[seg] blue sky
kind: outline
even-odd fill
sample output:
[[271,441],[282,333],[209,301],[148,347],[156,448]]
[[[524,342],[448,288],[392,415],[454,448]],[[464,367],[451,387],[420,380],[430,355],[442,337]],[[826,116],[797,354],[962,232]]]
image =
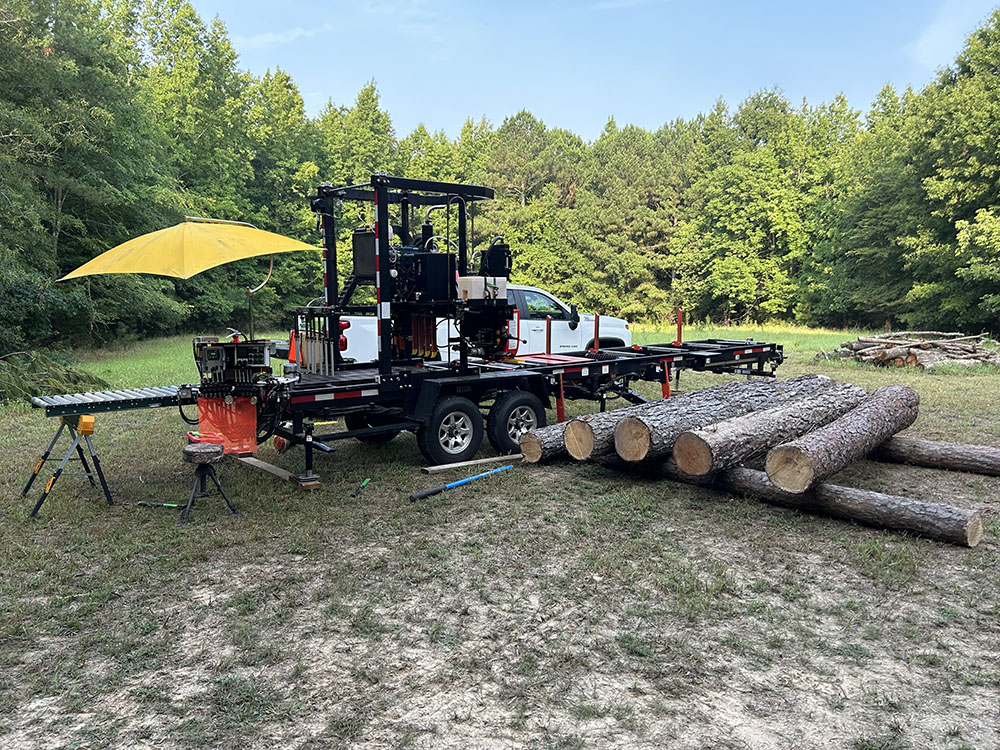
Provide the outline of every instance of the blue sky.
[[217,14],[225,22],[244,67],[259,75],[276,65],[293,75],[310,114],[317,114],[329,98],[337,104],[351,104],[361,86],[373,78],[400,137],[420,123],[455,137],[467,117],[486,117],[495,124],[525,107],[551,127],[566,127],[588,140],[598,137],[609,116],[653,130],[676,117],[688,118],[708,110],[720,95],[732,106],[757,89],[778,86],[793,103],[827,101],[842,91],[856,109],[864,111],[883,84],[921,87],[953,60],[968,33],[986,18],[998,0],[919,0],[812,2],[641,0],[583,0],[579,2],[444,0],[286,0],[277,3],[246,0],[192,0],[206,21]]

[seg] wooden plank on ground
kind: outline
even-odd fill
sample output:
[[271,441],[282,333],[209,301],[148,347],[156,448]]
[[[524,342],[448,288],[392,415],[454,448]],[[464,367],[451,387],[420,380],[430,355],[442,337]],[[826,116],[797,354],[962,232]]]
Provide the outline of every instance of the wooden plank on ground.
[[304,477],[296,475],[282,468],[251,456],[233,456],[236,460],[247,465],[270,473],[293,484],[303,491],[312,491],[321,487],[318,477]]
[[455,463],[424,467],[422,471],[427,474],[433,474],[454,469],[469,467],[491,463],[495,463],[503,461],[514,461],[523,459],[523,453],[514,454],[478,459]]

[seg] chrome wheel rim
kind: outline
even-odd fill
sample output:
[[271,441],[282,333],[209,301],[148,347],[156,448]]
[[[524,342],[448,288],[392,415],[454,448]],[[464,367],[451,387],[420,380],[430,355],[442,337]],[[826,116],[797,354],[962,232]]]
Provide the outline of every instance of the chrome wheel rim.
[[534,410],[527,406],[519,406],[512,411],[507,421],[507,434],[515,444],[519,442],[521,436],[537,427],[537,418]]
[[468,448],[472,441],[473,431],[472,421],[468,415],[463,412],[456,411],[445,416],[440,425],[438,434],[441,447],[449,454],[459,454]]

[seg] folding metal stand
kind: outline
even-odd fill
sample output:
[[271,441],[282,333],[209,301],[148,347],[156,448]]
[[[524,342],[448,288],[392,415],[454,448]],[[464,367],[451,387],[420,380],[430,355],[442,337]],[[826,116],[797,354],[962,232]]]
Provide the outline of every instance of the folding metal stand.
[[[225,492],[217,476],[212,464],[198,464],[196,468],[195,480],[187,503],[184,507],[178,525],[185,525],[193,508],[195,499],[204,498],[219,495],[224,499],[230,511],[230,515],[237,516],[242,515]],[[207,487],[207,479],[211,479],[215,486],[217,491],[209,491]]]
[[[67,472],[65,476],[87,476],[92,486],[96,486],[95,475],[99,480],[109,507],[114,503],[92,441],[94,418],[90,415],[68,415],[60,417],[60,426],[36,465],[21,494],[22,498],[26,496],[45,463],[57,459],[49,457],[64,430],[68,428],[72,441],[70,446],[60,461],[57,468],[48,481],[41,495],[31,512],[29,517],[35,517],[42,505],[49,495],[58,479],[64,474],[64,469],[70,460],[80,460],[84,471],[80,472]],[[81,440],[85,441],[94,467],[92,472],[81,445]],[[77,456],[72,456],[75,451]]]
[[[212,465],[219,462],[225,457],[223,446],[214,443],[196,442],[185,446],[182,453],[185,463],[194,463],[196,468],[194,481],[186,503],[138,501],[137,506],[183,509],[177,526],[185,525],[197,499],[205,498],[219,495],[224,499],[232,515],[237,516],[242,515],[225,492]],[[208,486],[209,478],[215,486],[215,490],[210,490]]]

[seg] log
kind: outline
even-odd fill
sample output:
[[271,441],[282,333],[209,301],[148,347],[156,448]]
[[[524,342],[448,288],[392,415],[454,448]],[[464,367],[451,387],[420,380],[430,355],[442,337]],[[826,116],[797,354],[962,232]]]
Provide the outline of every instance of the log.
[[935,364],[946,360],[946,356],[938,352],[921,350],[915,352],[916,360],[916,367],[920,370],[925,370],[935,365]]
[[785,491],[802,493],[871,452],[876,446],[912,424],[918,415],[919,395],[907,386],[893,385],[880,387],[857,407],[824,427],[770,450],[765,461],[766,472],[772,483]]
[[[677,437],[683,432],[786,402],[794,398],[816,393],[832,387],[834,381],[822,375],[808,375],[784,381],[770,382],[735,382],[689,394],[698,397],[683,401],[679,398],[660,402],[661,406],[655,409],[630,409],[617,419],[602,422],[603,435],[611,434],[611,439],[605,438],[622,459],[631,462],[669,456]],[[604,444],[596,445],[592,453],[610,452],[610,446],[602,451]]]
[[933,441],[908,437],[894,436],[881,444],[870,454],[870,458],[886,462],[902,463],[933,468],[996,476],[1000,476],[1000,448],[988,446]]
[[798,437],[825,425],[842,416],[862,402],[868,393],[858,385],[840,384],[811,395],[770,408],[735,417],[700,429],[683,432],[677,438],[673,448],[673,458],[679,469],[692,476],[702,476],[738,465],[748,458],[762,453],[770,448]]
[[996,366],[998,363],[993,360],[983,360],[972,358],[971,359],[950,357],[945,357],[925,366],[925,369],[933,369],[946,366],[971,367],[987,364]]
[[944,339],[938,343],[949,344],[958,342],[971,341],[977,342],[982,339],[985,338],[986,334],[963,335],[959,334],[955,334],[956,337]]
[[569,423],[564,422],[536,429],[522,435],[519,441],[521,452],[525,461],[529,463],[535,463],[557,457],[565,452],[564,434]]
[[938,540],[969,547],[977,546],[983,537],[983,523],[980,511],[829,484],[821,484],[806,493],[791,493],[782,490],[769,481],[765,473],[749,469],[737,468],[722,472],[717,482],[727,490],[759,498],[769,503],[856,521],[879,527],[907,531]]
[[907,356],[910,352],[910,345],[902,345],[884,349],[882,349],[876,352],[876,360],[883,361]]
[[939,338],[965,337],[965,333],[957,332],[923,331],[903,331],[886,335],[891,336],[895,336],[901,338],[918,338],[923,339],[929,336],[933,336]]
[[[888,341],[867,339],[859,339],[859,340],[848,342],[843,342],[840,347],[856,352],[879,349],[885,346],[891,346],[892,342]],[[871,343],[874,341],[878,341],[878,343]]]
[[887,335],[880,337],[859,337],[857,341],[864,344],[887,346],[891,346],[908,343],[916,343],[914,340],[891,335]]
[[710,477],[694,477],[683,472],[672,459],[634,464],[602,456],[598,461],[610,468],[620,471],[640,474],[648,478],[665,478],[698,486],[718,489],[758,499],[770,504],[857,522],[876,527],[909,532],[940,541],[970,547],[976,547],[982,539],[984,531],[981,511],[824,483],[804,493],[789,493],[775,486],[763,471],[741,467],[729,468]]

